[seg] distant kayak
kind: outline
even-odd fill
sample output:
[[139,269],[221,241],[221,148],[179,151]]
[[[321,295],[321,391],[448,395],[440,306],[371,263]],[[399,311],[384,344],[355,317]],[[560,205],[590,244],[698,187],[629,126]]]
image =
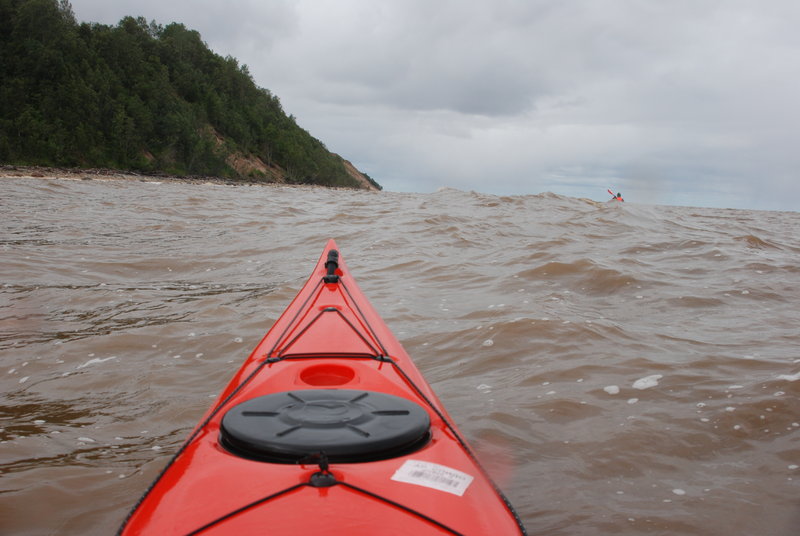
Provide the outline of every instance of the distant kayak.
[[486,474],[430,386],[360,290],[331,239],[326,246],[309,280],[248,358],[170,462],[134,508],[120,529],[120,534],[309,535],[500,535],[525,534],[525,528],[507,499]]

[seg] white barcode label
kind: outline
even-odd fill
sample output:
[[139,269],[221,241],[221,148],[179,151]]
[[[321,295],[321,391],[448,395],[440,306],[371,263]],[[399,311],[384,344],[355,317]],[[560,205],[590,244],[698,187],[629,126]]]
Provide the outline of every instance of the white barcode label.
[[473,480],[473,476],[449,467],[434,463],[416,460],[407,460],[394,474],[391,479],[397,481],[423,486],[457,495],[462,496]]

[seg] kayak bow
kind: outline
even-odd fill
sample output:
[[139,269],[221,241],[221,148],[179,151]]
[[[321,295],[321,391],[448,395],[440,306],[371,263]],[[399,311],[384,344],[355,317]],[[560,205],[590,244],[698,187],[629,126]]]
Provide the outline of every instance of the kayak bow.
[[307,283],[252,353],[124,522],[119,534],[289,535],[324,534],[360,535],[525,534],[525,530],[513,507],[484,471],[429,385],[351,277],[334,241],[330,240]]

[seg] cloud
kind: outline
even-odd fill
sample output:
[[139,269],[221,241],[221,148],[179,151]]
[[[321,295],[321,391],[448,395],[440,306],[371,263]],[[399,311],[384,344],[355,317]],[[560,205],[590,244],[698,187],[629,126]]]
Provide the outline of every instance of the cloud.
[[252,58],[267,51],[279,41],[290,37],[297,28],[297,13],[291,0],[271,0],[265,3],[254,0],[234,0],[227,3],[209,0],[179,0],[168,2],[160,0],[122,0],[111,2],[104,0],[72,0],[71,4],[79,21],[96,22],[113,25],[126,16],[141,17],[165,26],[173,22],[177,22],[200,32],[203,39],[216,52],[223,56],[242,54]]
[[758,4],[745,0],[712,0],[707,2],[644,0],[579,0],[568,2],[505,0],[456,1],[400,0],[305,0],[216,2],[177,0],[171,2],[72,0],[78,18],[114,23],[124,14],[141,15],[164,24],[175,19],[198,31],[215,51],[248,65],[257,83],[271,90],[305,128],[391,190],[431,191],[443,185],[499,193],[536,193],[546,190],[584,197],[605,196],[605,187],[627,188],[627,199],[720,206],[748,206],[796,209],[796,171],[799,167],[797,124],[800,120],[800,37],[793,25],[800,15],[800,4],[786,0]]

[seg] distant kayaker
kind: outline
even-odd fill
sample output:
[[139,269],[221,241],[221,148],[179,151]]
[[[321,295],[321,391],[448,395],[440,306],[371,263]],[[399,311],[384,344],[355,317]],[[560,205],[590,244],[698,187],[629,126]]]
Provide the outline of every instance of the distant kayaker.
[[612,190],[608,189],[607,191],[612,195],[612,200],[616,200],[622,202],[624,202],[624,199],[622,197],[621,193],[618,193],[614,194]]

